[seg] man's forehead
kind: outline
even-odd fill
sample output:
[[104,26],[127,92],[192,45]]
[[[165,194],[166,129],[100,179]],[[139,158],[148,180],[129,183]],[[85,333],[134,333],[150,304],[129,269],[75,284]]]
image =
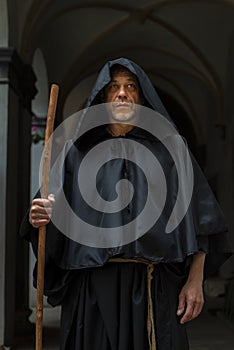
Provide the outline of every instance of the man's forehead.
[[137,82],[137,80],[134,76],[122,74],[120,73],[121,74],[117,74],[112,77],[111,81],[114,82],[112,81],[117,81],[122,78],[125,78],[127,82],[128,81],[132,81]]
[[120,78],[124,78],[128,81],[131,81],[138,82],[138,81],[135,75],[128,71],[124,71],[126,72],[119,72],[112,75],[111,76],[111,81],[116,81]]
[[112,80],[113,80],[119,77],[123,77],[123,76],[130,80],[132,80],[137,81],[137,77],[131,72],[126,68],[122,66],[118,65],[120,66],[115,66],[111,68],[111,76]]

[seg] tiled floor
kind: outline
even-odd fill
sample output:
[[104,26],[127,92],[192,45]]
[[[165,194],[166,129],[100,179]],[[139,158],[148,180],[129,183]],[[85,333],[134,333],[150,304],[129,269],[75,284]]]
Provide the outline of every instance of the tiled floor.
[[[234,350],[234,330],[220,318],[212,315],[205,310],[204,310],[198,319],[191,322],[188,326],[188,330],[190,342],[190,350]],[[59,319],[60,309],[58,308],[53,309],[49,308],[45,308],[44,315],[44,326],[43,335],[44,345],[43,350],[59,350]],[[18,339],[16,346],[12,349],[23,350],[34,350],[34,343],[33,336],[30,337],[26,337],[22,339]],[[35,314],[32,314],[31,319],[35,322]]]

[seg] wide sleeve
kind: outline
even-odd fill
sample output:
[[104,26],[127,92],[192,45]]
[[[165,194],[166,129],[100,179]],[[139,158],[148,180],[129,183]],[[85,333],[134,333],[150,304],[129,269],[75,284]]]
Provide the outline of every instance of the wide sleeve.
[[[65,295],[70,281],[73,278],[74,272],[63,269],[56,263],[51,254],[48,248],[48,244],[46,244],[45,253],[45,262],[44,285],[44,294],[47,298],[48,302],[53,306],[61,304],[63,299]],[[20,236],[26,240],[31,244],[36,260],[33,273],[33,284],[36,289],[37,287],[37,263],[38,239],[39,229],[35,228],[30,224],[29,219],[29,210],[28,210],[21,224],[19,232]],[[51,224],[47,224],[47,231],[48,231],[46,240],[50,241],[49,235],[51,230],[50,229]]]

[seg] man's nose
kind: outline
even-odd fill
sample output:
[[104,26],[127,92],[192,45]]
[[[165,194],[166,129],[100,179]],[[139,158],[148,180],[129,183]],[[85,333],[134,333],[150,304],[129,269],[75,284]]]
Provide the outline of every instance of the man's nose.
[[120,86],[118,93],[118,97],[120,98],[124,98],[127,97],[126,90],[124,86]]

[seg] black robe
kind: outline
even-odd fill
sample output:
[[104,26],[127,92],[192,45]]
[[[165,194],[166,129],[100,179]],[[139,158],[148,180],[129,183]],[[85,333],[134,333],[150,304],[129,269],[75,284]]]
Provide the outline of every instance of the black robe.
[[[61,328],[61,350],[90,350],[94,349],[113,350],[131,349],[136,350],[148,349],[147,322],[147,270],[145,264],[127,263],[108,263],[109,259],[115,257],[136,259],[141,258],[156,262],[152,284],[152,295],[154,310],[155,327],[158,350],[187,350],[188,346],[185,326],[180,324],[176,314],[179,293],[186,280],[193,255],[200,250],[206,252],[205,276],[214,273],[232,253],[227,235],[227,227],[220,208],[211,191],[208,184],[191,154],[194,178],[194,187],[190,204],[185,216],[176,228],[169,234],[165,234],[166,224],[173,209],[178,191],[178,175],[171,156],[161,141],[140,127],[136,127],[124,137],[148,148],[158,160],[165,174],[168,189],[163,210],[159,219],[143,236],[127,244],[110,247],[97,247],[79,243],[60,232],[53,222],[49,223],[47,231],[45,277],[45,294],[52,305],[62,305]],[[118,227],[127,224],[141,212],[146,202],[148,193],[147,182],[143,171],[128,159],[113,159],[102,166],[97,177],[97,189],[106,200],[113,200],[113,188],[120,179],[128,179],[134,186],[134,195],[130,204],[118,213],[99,213],[84,201],[76,181],[80,164],[90,150],[105,141],[114,142],[123,148],[122,138],[114,138],[106,130],[106,125],[98,126],[82,134],[82,129],[92,116],[92,111],[85,109],[81,116],[81,121],[73,140],[67,142],[64,148],[70,147],[64,158],[63,172],[54,191],[56,199],[54,211],[61,198],[61,192],[65,193],[66,198],[74,213],[93,225],[107,228],[113,226]],[[145,106],[159,113],[169,121],[170,119],[155,90],[145,74],[135,63],[123,58],[107,63],[99,74],[97,81],[87,103],[87,107],[101,103],[101,90],[110,80],[110,67],[115,64],[121,64],[137,76],[146,101]],[[22,224],[21,235],[31,242],[37,257],[37,231],[29,223],[27,214]],[[62,219],[69,228],[68,215],[65,211]],[[178,149],[177,139],[172,135],[172,141]],[[36,279],[36,266],[33,274]]]

